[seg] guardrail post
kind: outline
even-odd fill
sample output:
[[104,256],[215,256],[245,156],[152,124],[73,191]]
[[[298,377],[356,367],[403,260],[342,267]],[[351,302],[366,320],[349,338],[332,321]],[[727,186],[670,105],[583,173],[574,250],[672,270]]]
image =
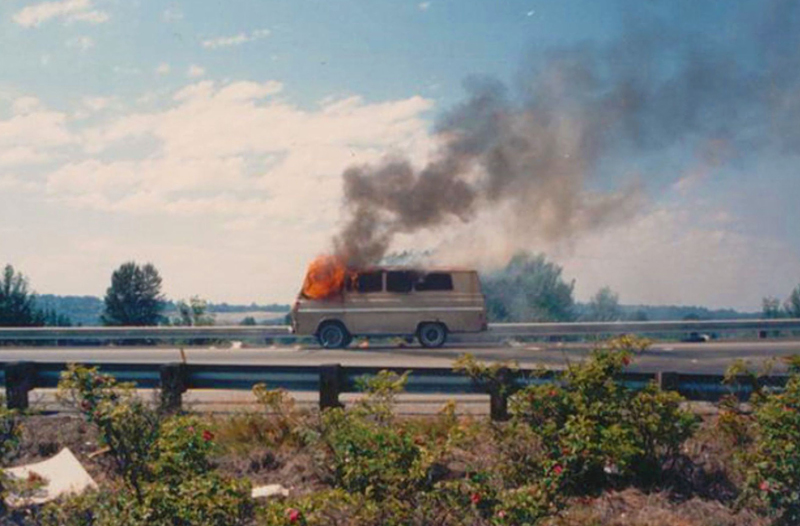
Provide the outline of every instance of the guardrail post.
[[320,373],[319,383],[320,387],[319,394],[319,406],[321,410],[328,408],[343,407],[339,400],[339,395],[341,391],[342,370],[340,364],[322,364],[319,369]]
[[673,372],[657,372],[657,380],[659,387],[662,391],[678,391],[680,386],[679,377],[679,373]]
[[13,362],[7,364],[5,368],[6,400],[8,409],[15,409],[24,410],[29,407],[29,391],[35,387],[35,379],[36,371],[34,362]]
[[492,421],[506,421],[509,419],[508,406],[508,398],[513,386],[513,376],[508,368],[505,367],[498,370],[496,380],[489,386],[490,402],[490,417]]
[[160,369],[161,409],[166,412],[175,412],[181,410],[182,400],[182,394],[186,391],[187,379],[187,372],[185,363],[176,362],[162,365]]

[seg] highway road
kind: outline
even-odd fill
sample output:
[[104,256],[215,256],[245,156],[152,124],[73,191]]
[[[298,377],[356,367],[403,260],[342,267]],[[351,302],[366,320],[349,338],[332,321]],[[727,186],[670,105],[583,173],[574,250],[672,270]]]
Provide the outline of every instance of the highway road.
[[[325,350],[317,347],[279,346],[255,348],[187,347],[182,350],[188,363],[303,365],[317,365],[327,363],[350,365],[398,367],[412,369],[416,367],[449,367],[461,354],[470,353],[478,359],[488,361],[516,360],[523,367],[542,365],[550,367],[562,367],[569,361],[581,360],[587,356],[591,348],[590,344],[523,344],[504,345],[484,344],[460,344],[439,349],[426,349],[415,346],[401,347],[384,345],[342,350]],[[657,343],[634,360],[630,370],[649,371],[673,371],[703,373],[722,373],[736,359],[747,360],[757,366],[766,360],[800,354],[800,341],[760,340],[756,341],[717,341],[701,343]],[[19,360],[73,362],[151,362],[162,363],[182,361],[181,349],[177,347],[100,347],[72,348],[32,347],[22,348],[0,347],[0,361],[15,361]],[[785,370],[784,362],[777,360],[774,372]]]

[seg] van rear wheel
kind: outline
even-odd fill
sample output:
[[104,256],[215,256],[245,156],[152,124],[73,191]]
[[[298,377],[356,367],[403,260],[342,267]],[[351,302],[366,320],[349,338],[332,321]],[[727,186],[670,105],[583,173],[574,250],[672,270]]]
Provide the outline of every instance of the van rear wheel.
[[327,349],[344,348],[350,343],[352,339],[345,327],[340,322],[326,322],[321,325],[317,332],[317,338],[321,346]]
[[417,336],[423,347],[430,348],[437,348],[443,346],[447,338],[447,329],[442,323],[422,323],[419,327]]

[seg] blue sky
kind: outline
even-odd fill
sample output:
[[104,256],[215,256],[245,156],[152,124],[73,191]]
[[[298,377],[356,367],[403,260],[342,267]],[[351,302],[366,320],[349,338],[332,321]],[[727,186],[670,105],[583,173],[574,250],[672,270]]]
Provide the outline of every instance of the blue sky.
[[[387,153],[401,153],[423,164],[437,149],[436,118],[464,99],[463,79],[479,74],[496,77],[515,95],[540,76],[543,58],[564,47],[637,46],[625,36],[631,27],[664,28],[665,43],[675,34],[700,34],[706,43],[734,54],[742,77],[761,66],[753,42],[757,21],[782,1],[630,2],[620,0],[576,1],[379,0],[205,1],[56,0],[52,1],[0,0],[0,262],[13,263],[40,293],[103,295],[112,270],[129,259],[153,262],[163,273],[167,295],[176,299],[196,295],[218,302],[288,302],[297,291],[307,261],[327,248],[342,219],[340,173],[352,163],[374,163]],[[770,147],[794,130],[751,128],[766,145],[751,149],[734,140],[714,163],[697,161],[706,143],[687,133],[667,146],[644,152],[611,152],[584,184],[596,192],[613,192],[629,184],[641,184],[641,205],[622,221],[553,242],[532,234],[523,236],[500,215],[487,211],[475,222],[399,238],[395,249],[433,247],[443,251],[442,262],[497,267],[515,250],[546,251],[575,280],[577,297],[584,300],[605,284],[618,291],[624,303],[676,303],[758,309],[763,295],[785,296],[800,280],[800,213],[795,203],[800,192],[796,151]],[[791,88],[777,101],[791,111],[797,106]],[[663,61],[649,75],[669,77],[671,65]]]

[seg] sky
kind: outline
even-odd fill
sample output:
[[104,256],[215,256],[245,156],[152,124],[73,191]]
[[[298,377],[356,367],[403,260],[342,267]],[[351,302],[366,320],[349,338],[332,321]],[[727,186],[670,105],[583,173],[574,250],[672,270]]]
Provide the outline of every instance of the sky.
[[[379,163],[386,155],[403,155],[419,165],[436,156],[444,139],[439,122],[469,97],[469,79],[490,77],[505,85],[514,98],[534,97],[525,87],[540,84],[549,71],[544,64],[561,50],[615,50],[602,58],[612,66],[638,49],[631,28],[658,28],[660,61],[633,78],[672,78],[678,51],[693,55],[699,49],[713,75],[701,77],[695,124],[674,128],[669,141],[650,141],[647,148],[609,148],[580,178],[587,192],[601,196],[636,187],[635,207],[616,219],[554,239],[543,235],[536,220],[521,226],[488,206],[469,223],[454,221],[398,237],[394,251],[435,249],[443,262],[498,268],[517,250],[541,252],[564,267],[564,277],[575,280],[576,299],[584,301],[605,285],[619,293],[621,303],[676,304],[759,310],[763,296],[785,297],[800,281],[800,182],[793,115],[800,107],[800,84],[783,72],[795,69],[798,41],[776,37],[757,21],[780,19],[786,34],[800,33],[798,16],[777,16],[786,0],[632,2],[621,0],[426,0],[244,0],[218,1],[56,0],[52,1],[0,0],[0,263],[11,263],[38,293],[103,296],[113,270],[126,261],[151,262],[160,270],[168,298],[199,296],[215,303],[290,302],[297,293],[308,261],[326,250],[344,221],[342,174],[349,166]],[[684,101],[655,113],[665,122],[687,108]]]

